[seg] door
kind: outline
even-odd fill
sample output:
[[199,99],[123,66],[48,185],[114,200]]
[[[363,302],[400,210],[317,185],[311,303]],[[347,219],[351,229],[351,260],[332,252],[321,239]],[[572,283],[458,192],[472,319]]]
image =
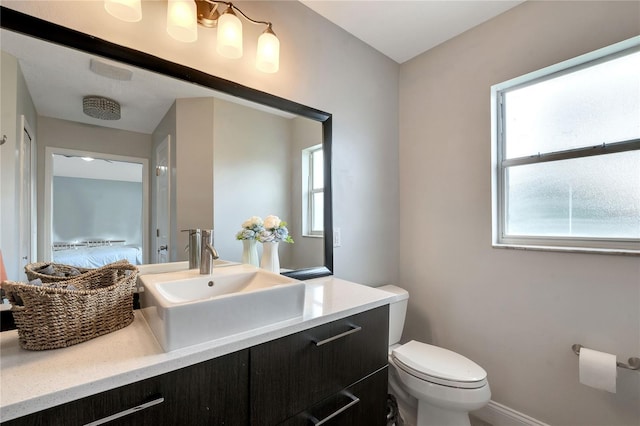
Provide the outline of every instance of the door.
[[170,241],[170,160],[170,135],[169,135],[156,147],[156,168],[155,172],[156,188],[155,200],[156,232],[156,256],[155,263],[165,263],[170,261],[169,247]]
[[35,177],[34,157],[36,152],[33,134],[24,116],[22,116],[22,132],[19,150],[19,236],[20,243],[19,262],[20,271],[23,271],[25,266],[33,261],[36,257],[35,251],[36,247],[36,235],[37,224],[36,220]]

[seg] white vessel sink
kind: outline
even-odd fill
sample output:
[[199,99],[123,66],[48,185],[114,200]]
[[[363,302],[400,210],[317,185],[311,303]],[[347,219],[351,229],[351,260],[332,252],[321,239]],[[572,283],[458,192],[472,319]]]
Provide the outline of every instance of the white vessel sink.
[[190,270],[156,274],[143,275],[138,278],[144,287],[144,292],[140,293],[140,302],[142,312],[156,338],[166,352],[187,346],[221,338],[255,329],[278,322],[295,318],[303,314],[305,286],[302,282],[248,265],[241,264],[215,269],[211,275],[200,275],[198,270]]
[[[166,273],[168,272],[185,271],[189,269],[189,261],[180,261],[178,262],[174,262],[150,264],[137,265],[139,275],[154,274]],[[214,262],[214,267],[219,267],[237,265],[240,263],[221,259],[216,259]]]

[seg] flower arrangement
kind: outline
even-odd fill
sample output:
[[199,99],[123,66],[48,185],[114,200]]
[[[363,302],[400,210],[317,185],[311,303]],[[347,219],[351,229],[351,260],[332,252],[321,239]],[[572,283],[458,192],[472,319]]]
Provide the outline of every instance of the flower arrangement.
[[257,240],[260,233],[264,231],[263,220],[257,216],[253,216],[242,223],[242,228],[236,235],[236,240]]
[[278,216],[271,215],[266,217],[263,223],[263,229],[257,233],[257,238],[261,243],[274,242],[281,242],[292,243],[294,242],[291,236],[289,235],[287,227],[286,228],[287,223],[281,220]]

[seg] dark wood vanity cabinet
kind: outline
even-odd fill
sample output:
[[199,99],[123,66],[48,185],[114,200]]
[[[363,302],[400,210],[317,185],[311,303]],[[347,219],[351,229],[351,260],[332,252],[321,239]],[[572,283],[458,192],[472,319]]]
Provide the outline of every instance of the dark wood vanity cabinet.
[[351,386],[323,400],[281,423],[284,426],[307,426],[327,419],[326,425],[357,426],[386,425],[386,400],[388,377],[387,366]]
[[56,425],[65,426],[84,425],[107,419],[111,416],[126,413],[135,407],[139,407],[146,403],[146,407],[106,422],[109,426],[208,425],[246,425],[248,421],[248,349],[247,349],[111,390],[107,391],[3,423],[8,426],[52,426]]
[[[253,347],[250,351],[250,398],[251,402],[250,417],[252,425],[275,425],[290,419],[291,424],[310,424],[310,414],[321,420],[349,405],[340,415],[336,415],[331,424],[358,425],[385,425],[387,376],[388,328],[388,305],[377,308]],[[353,418],[358,412],[379,421],[357,421]],[[320,418],[310,412],[320,413]]]
[[386,424],[388,323],[388,304],[380,307],[240,351],[68,403],[3,423],[8,426],[36,425],[63,426],[85,425],[123,413],[127,415],[107,421],[106,425],[149,426],[200,425],[233,426],[310,425],[326,420],[326,425],[373,426]]

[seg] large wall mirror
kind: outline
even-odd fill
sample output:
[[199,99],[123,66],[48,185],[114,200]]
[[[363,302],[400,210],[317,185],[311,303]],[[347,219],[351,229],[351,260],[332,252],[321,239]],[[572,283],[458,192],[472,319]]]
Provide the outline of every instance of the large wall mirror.
[[[287,222],[294,244],[280,244],[280,259],[283,273],[303,280],[333,273],[331,167],[331,114],[111,43],[2,7],[0,43],[3,57],[3,90],[15,94],[16,116],[22,118],[26,136],[32,143],[33,153],[21,153],[36,191],[29,200],[36,210],[31,227],[15,213],[16,228],[37,229],[35,235],[21,235],[20,240],[33,245],[10,254],[26,261],[66,259],[61,255],[111,256],[114,250],[136,263],[156,263],[186,260],[187,228],[213,228],[216,248],[223,260],[241,261],[242,244],[234,237],[247,217],[275,214]],[[25,190],[16,174],[16,200]],[[13,60],[16,75],[4,73]],[[82,101],[87,96],[97,96],[104,99]],[[8,250],[2,250],[7,263]]]

